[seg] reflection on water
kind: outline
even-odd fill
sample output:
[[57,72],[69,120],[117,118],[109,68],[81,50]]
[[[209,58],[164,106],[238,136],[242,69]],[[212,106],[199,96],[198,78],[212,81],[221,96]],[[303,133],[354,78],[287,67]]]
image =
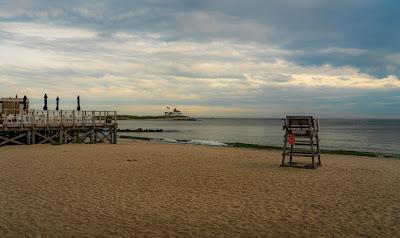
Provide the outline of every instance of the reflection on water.
[[[129,135],[164,139],[195,140],[204,140],[222,142],[236,142],[263,145],[281,146],[283,138],[282,121],[279,119],[201,119],[198,121],[168,121],[146,120],[127,120],[119,121],[119,128],[123,129],[152,128],[158,128],[168,131],[163,133],[129,133]],[[321,119],[320,123],[321,131],[320,133],[322,149],[347,150],[364,151],[382,153],[391,153],[400,154],[400,120],[386,120],[364,119],[360,120],[346,119]]]

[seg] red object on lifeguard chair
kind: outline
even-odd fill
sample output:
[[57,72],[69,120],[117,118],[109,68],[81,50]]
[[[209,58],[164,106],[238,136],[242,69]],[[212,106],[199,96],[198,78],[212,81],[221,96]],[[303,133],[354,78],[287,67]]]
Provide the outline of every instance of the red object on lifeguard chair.
[[291,134],[288,135],[288,144],[290,145],[294,145],[296,143],[296,139],[295,135],[291,133]]

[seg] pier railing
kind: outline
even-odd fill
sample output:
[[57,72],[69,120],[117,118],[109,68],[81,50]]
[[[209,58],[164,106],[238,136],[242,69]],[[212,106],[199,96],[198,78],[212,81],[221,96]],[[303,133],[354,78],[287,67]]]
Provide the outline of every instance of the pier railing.
[[3,109],[0,119],[0,128],[10,128],[19,127],[23,128],[42,127],[85,127],[108,126],[117,125],[117,115],[116,111],[87,111],[65,110],[30,110],[16,109],[18,110]]

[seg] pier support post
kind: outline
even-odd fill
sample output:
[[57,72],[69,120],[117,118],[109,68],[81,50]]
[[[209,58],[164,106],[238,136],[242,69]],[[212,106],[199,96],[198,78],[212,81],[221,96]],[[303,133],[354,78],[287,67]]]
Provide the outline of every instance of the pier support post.
[[78,135],[77,137],[77,132],[75,129],[73,132],[73,137],[74,143],[75,143],[79,142],[77,141],[78,139],[76,138],[79,138],[79,133],[78,131]]
[[33,129],[32,134],[32,144],[36,144],[36,133]]
[[113,136],[113,144],[117,144],[117,130],[115,127],[113,130],[113,134],[112,132]]
[[64,133],[64,139],[63,143],[66,144],[68,144],[68,130],[65,130]]
[[90,143],[96,143],[95,138],[95,131],[93,128],[91,131],[90,139]]
[[62,144],[63,144],[63,133],[64,135],[63,130],[59,130],[59,143]]
[[26,138],[28,146],[29,145],[31,144],[31,132],[29,131],[26,132]]

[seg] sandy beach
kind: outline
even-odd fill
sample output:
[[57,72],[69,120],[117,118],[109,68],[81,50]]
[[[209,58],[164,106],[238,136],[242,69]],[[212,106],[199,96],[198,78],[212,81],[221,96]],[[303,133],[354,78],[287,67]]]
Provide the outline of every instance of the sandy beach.
[[273,151],[249,149],[120,141],[119,144],[6,146],[0,148],[0,237],[298,237],[400,237],[400,160],[351,156],[323,155],[323,167],[315,170],[278,167],[281,159],[279,151]]

